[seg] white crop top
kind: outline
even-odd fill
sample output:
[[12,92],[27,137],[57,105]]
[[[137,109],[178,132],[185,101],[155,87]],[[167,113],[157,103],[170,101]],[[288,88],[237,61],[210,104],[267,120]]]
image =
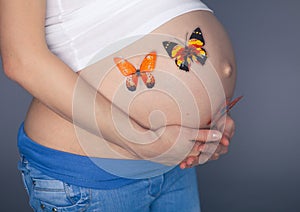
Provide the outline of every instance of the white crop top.
[[98,52],[107,45],[115,41],[125,37],[148,34],[156,28],[173,18],[187,12],[198,10],[206,10],[211,11],[208,7],[199,0],[103,0],[48,0],[47,4],[46,25],[45,23],[46,38],[49,49],[61,59],[75,71],[79,71],[86,67],[88,63],[94,56]]

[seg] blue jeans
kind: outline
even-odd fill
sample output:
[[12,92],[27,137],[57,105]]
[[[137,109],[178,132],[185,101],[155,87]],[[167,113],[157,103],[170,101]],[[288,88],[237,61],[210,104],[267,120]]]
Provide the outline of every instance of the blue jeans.
[[24,158],[20,161],[19,165],[27,192],[29,196],[31,207],[36,211],[69,211],[78,212],[82,211],[105,212],[147,212],[151,211],[158,212],[200,212],[200,206],[198,193],[196,173],[194,168],[182,170],[177,167],[166,173],[152,178],[138,180],[132,184],[126,185],[116,189],[112,189],[108,190],[87,188],[68,184],[45,175],[35,168]]

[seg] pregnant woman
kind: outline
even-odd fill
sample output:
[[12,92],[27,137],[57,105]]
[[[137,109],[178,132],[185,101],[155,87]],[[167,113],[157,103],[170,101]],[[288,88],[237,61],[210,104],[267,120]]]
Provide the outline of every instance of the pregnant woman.
[[210,158],[217,159],[219,155],[225,153],[234,129],[234,124],[230,117],[214,122],[215,116],[224,102],[228,102],[232,96],[235,82],[235,63],[232,48],[225,31],[209,9],[199,0],[175,0],[154,1],[146,0],[116,1],[88,0],[84,1],[38,0],[0,0],[0,40],[1,54],[5,74],[34,96],[25,120],[21,125],[18,136],[18,145],[21,156],[19,165],[30,200],[31,207],[37,211],[200,211],[195,168],[183,169],[204,162]]

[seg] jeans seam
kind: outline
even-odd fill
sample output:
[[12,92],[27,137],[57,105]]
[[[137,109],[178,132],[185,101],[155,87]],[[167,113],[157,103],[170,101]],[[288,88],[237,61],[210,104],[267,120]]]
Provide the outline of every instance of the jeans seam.
[[90,206],[92,195],[91,189],[89,187],[88,192],[88,198],[87,203],[86,203],[84,208],[80,209],[80,211],[78,212],[85,212],[88,207],[90,207]]

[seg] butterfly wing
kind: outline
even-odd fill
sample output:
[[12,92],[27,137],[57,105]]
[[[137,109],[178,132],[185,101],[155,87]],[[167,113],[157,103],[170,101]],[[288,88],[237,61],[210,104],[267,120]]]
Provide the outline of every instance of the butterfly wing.
[[148,88],[150,88],[154,87],[155,83],[155,79],[153,75],[149,72],[152,72],[155,68],[157,55],[156,52],[152,52],[148,54],[147,54],[143,60],[140,67],[140,75],[143,81],[147,87]]
[[135,67],[129,62],[126,60],[122,58],[116,57],[118,58],[114,58],[114,61],[120,71],[123,75],[127,77],[126,82],[126,87],[131,91],[135,91],[137,86],[138,81],[138,77],[136,73],[137,71]]
[[205,45],[205,43],[203,35],[201,30],[198,26],[193,32],[190,37],[189,40],[193,40],[194,39],[198,41],[198,45],[199,43],[201,46],[201,47]]
[[126,85],[127,89],[131,91],[135,91],[138,83],[138,78],[137,74],[134,74],[127,76],[126,81]]
[[168,54],[171,58],[175,58],[175,63],[179,68],[180,69],[185,71],[189,71],[189,65],[187,59],[187,55],[185,52],[185,47],[176,43],[168,41],[164,41],[163,44],[164,47]]
[[148,88],[153,88],[155,84],[155,79],[154,77],[151,73],[147,72],[142,72],[140,75],[143,81],[147,87]]
[[191,62],[190,58],[185,54],[181,54],[177,56],[175,60],[175,63],[179,68],[180,69],[187,72],[189,71],[190,64]]
[[164,41],[163,44],[164,47],[168,54],[171,58],[174,58],[176,54],[176,50],[175,52],[174,49],[177,45],[177,49],[179,45],[176,43],[168,41]]
[[191,35],[189,40],[187,44],[188,48],[192,49],[191,50],[191,60],[196,61],[197,61],[203,65],[204,65],[207,58],[207,53],[205,49],[202,47],[205,45],[205,41],[204,40],[203,35],[199,27],[195,29]]
[[207,54],[205,49],[203,48],[196,48],[188,47],[191,48],[191,52],[189,58],[188,56],[188,64],[190,64],[190,61],[189,60],[194,61],[196,61],[203,65],[204,65],[207,59]]
[[117,57],[113,59],[115,60],[114,61],[120,71],[124,76],[128,76],[136,73],[136,68],[129,62],[125,59]]
[[152,52],[148,54],[147,54],[143,60],[140,66],[140,72],[152,72],[155,68],[157,55],[156,52]]

